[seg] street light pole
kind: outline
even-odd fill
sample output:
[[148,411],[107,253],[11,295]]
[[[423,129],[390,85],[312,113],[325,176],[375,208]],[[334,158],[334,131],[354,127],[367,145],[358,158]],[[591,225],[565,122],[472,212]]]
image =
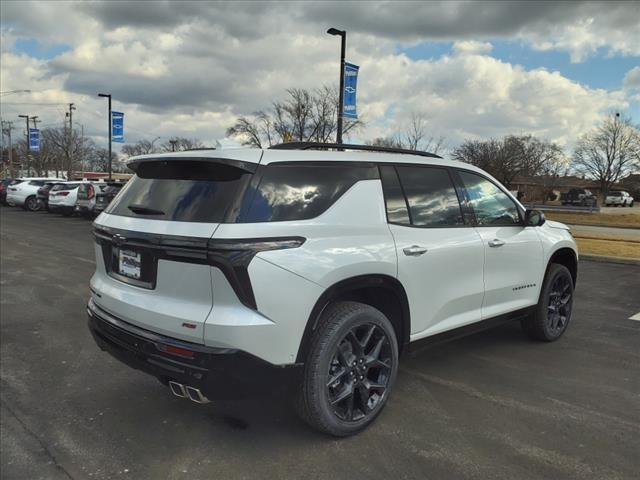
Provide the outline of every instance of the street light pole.
[[336,143],[342,144],[343,125],[344,79],[346,44],[346,31],[333,28],[327,30],[328,34],[341,37],[341,47],[340,68],[339,99],[337,123]]
[[107,94],[99,93],[98,96],[100,97],[104,97],[108,98],[108,139],[109,137],[108,152],[109,157],[108,160],[108,180],[112,180],[112,118],[111,120],[112,114],[112,99],[111,94]]

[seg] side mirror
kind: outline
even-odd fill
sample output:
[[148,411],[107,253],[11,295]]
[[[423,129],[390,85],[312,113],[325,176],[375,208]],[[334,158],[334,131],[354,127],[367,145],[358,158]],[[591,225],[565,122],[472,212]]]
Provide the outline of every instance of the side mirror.
[[525,226],[540,226],[544,224],[546,219],[543,212],[539,210],[526,210],[525,217]]

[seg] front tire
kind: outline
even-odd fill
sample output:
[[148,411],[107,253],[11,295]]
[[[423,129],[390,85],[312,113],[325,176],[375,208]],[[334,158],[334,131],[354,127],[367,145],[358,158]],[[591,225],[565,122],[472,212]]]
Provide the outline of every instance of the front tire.
[[393,326],[384,314],[369,305],[351,301],[332,304],[325,309],[312,339],[310,349],[305,362],[304,374],[296,405],[299,414],[311,426],[325,433],[340,437],[352,435],[361,431],[371,424],[386,404],[396,379],[398,366],[398,344]]
[[530,338],[541,341],[550,342],[557,340],[565,333],[571,318],[574,288],[573,279],[568,269],[563,265],[552,263],[549,267],[541,291],[539,301],[534,314],[522,321],[523,328]]

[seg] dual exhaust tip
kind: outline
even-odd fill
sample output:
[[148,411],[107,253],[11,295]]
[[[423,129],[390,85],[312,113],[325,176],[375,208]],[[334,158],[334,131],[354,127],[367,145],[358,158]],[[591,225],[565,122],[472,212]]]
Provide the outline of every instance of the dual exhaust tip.
[[202,404],[210,403],[210,401],[199,389],[173,381],[169,381],[169,386],[173,394],[178,397],[183,398],[188,398],[193,401],[197,403]]

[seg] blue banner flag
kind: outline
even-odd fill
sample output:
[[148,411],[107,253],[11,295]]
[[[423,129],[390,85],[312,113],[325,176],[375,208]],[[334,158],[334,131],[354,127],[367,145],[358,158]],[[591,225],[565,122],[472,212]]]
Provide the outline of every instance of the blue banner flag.
[[124,113],[120,112],[112,111],[112,142],[124,143]]
[[359,67],[357,65],[345,62],[344,79],[343,106],[343,116],[349,118],[357,119],[356,102],[356,96],[357,82]]
[[34,128],[30,128],[29,131],[29,150],[32,152],[39,152],[40,150],[40,139],[39,130]]

